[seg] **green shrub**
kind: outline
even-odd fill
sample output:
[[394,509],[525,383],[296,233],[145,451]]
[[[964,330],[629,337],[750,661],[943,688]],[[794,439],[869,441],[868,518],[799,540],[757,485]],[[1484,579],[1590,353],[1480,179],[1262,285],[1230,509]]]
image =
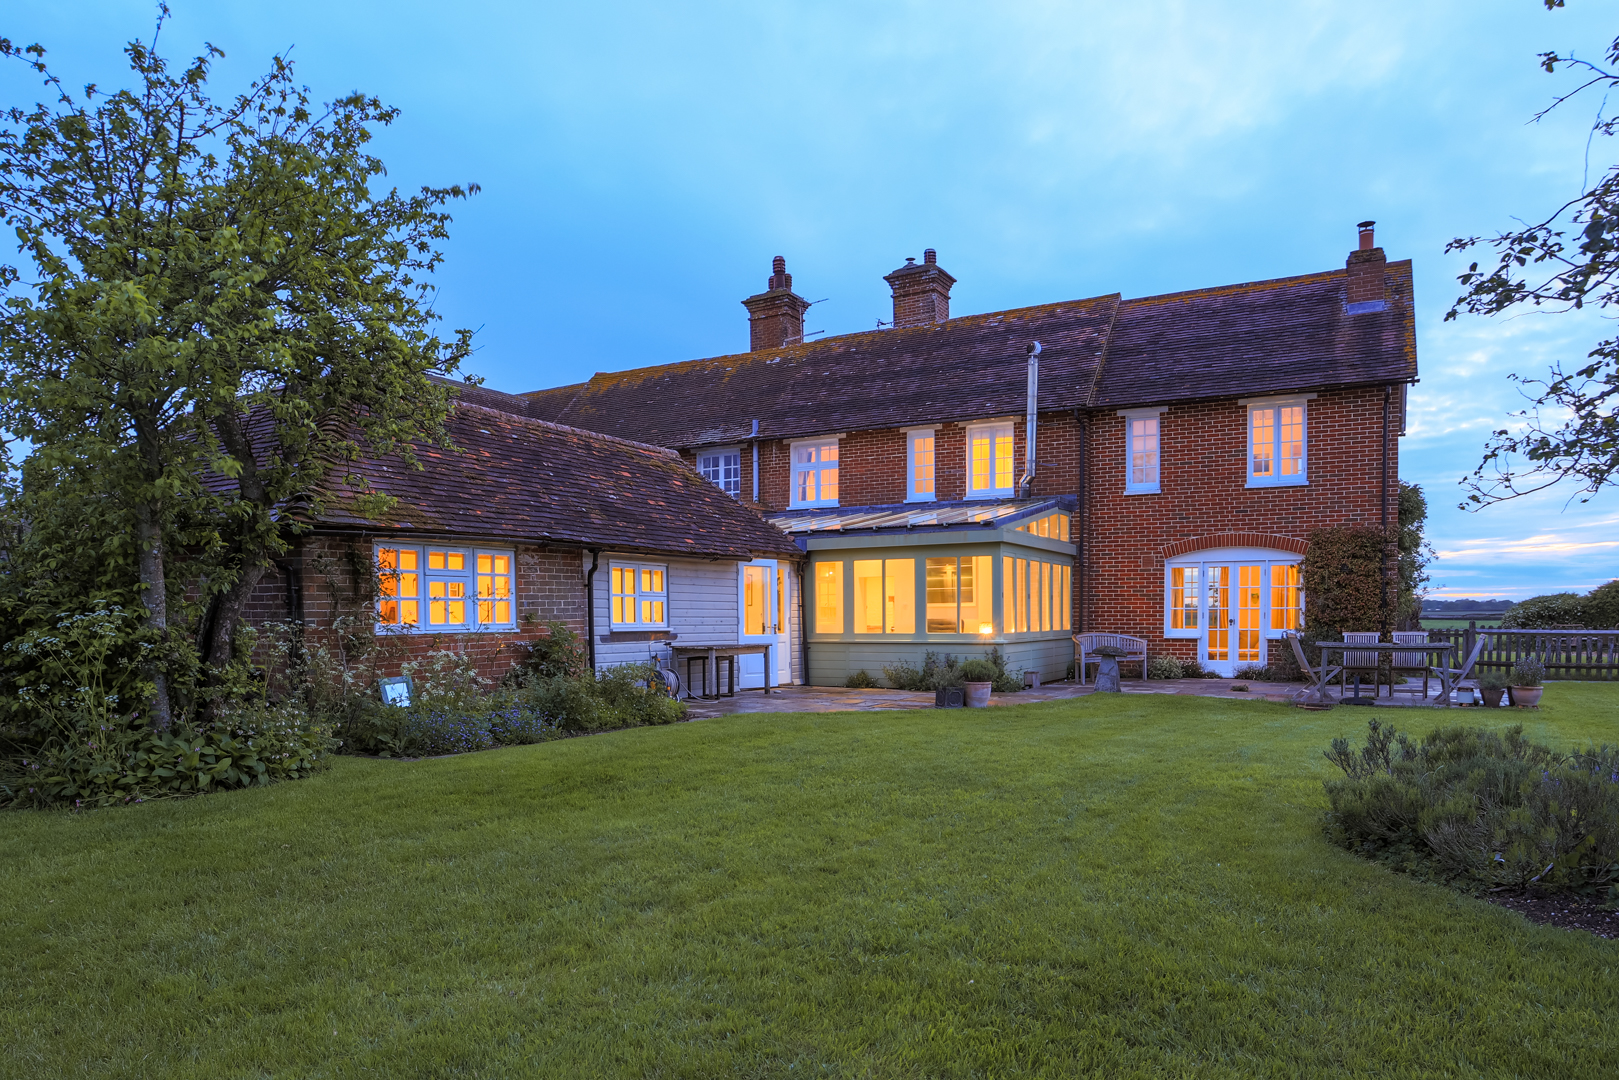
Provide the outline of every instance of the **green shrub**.
[[884,680],[891,688],[913,691],[934,691],[951,686],[961,686],[964,681],[960,673],[960,666],[955,655],[930,650],[925,652],[921,667],[907,661],[901,661],[883,666]]
[[1505,629],[1547,629],[1562,626],[1584,626],[1585,598],[1575,593],[1568,592],[1533,597],[1515,604],[1502,616],[1500,626]]
[[1525,657],[1518,660],[1513,667],[1509,676],[1510,685],[1527,687],[1540,686],[1545,677],[1545,669],[1541,661],[1533,657]]
[[564,623],[553,620],[546,623],[547,635],[530,643],[526,654],[506,677],[508,685],[516,685],[530,678],[583,677],[590,669],[585,641]]
[[962,664],[960,668],[960,674],[965,682],[987,682],[992,683],[1001,672],[997,671],[995,664],[987,659],[971,659]]
[[649,663],[619,665],[599,673],[596,680],[596,693],[602,702],[611,727],[620,727],[669,724],[682,719],[687,711],[686,706],[655,688],[657,666]]
[[1325,781],[1330,810],[1326,820],[1327,834],[1338,845],[1406,870],[1480,887],[1533,885],[1583,891],[1608,891],[1619,878],[1619,748],[1604,747],[1564,755],[1523,739],[1521,725],[1502,732],[1456,727],[1436,730],[1419,743],[1372,719],[1366,746],[1356,753],[1343,738],[1334,739],[1326,757],[1343,771],[1343,778]]
[[918,666],[907,661],[899,661],[892,664],[885,664],[882,668],[884,680],[890,688],[905,690],[923,690],[923,672]]
[[1024,673],[1022,669],[1010,670],[1006,667],[1005,659],[999,648],[996,647],[985,652],[984,658],[995,668],[996,674],[991,680],[993,691],[999,693],[1015,693],[1024,689]]
[[1149,659],[1147,667],[1147,675],[1149,679],[1167,680],[1172,679],[1179,679],[1183,677],[1183,666],[1181,662],[1173,657],[1163,656],[1154,656]]
[[877,685],[876,681],[869,673],[862,669],[850,675],[846,681],[845,687],[859,689],[872,688]]

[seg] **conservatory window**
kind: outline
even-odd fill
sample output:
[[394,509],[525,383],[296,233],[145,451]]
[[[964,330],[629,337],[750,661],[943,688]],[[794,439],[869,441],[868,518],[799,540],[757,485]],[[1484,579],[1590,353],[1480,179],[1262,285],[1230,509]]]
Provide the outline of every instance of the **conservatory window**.
[[854,632],[863,634],[892,633],[911,634],[915,632],[915,559],[886,559],[882,560],[854,560],[853,565],[854,587]]
[[815,629],[818,634],[842,634],[844,629],[843,608],[844,601],[843,584],[843,561],[822,561],[814,563]]

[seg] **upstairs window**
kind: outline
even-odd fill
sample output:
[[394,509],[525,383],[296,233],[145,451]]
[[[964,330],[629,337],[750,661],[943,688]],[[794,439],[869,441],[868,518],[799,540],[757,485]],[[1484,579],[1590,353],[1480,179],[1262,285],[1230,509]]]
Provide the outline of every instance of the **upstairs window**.
[[791,507],[837,506],[839,496],[839,446],[836,438],[808,442],[801,442],[792,444],[792,476]]
[[967,498],[1009,496],[1013,494],[1014,475],[1013,449],[1014,444],[1012,423],[971,425],[967,430],[968,474]]
[[697,456],[698,471],[703,476],[733,498],[739,498],[741,493],[741,455],[739,449],[701,450]]
[[668,627],[668,601],[667,568],[662,564],[625,563],[614,561],[610,563],[611,625],[616,629],[663,629]]
[[514,553],[509,550],[466,549],[434,545],[414,546],[383,544],[374,547],[378,577],[377,625],[402,631],[435,632],[515,628]]
[[1122,410],[1119,414],[1125,421],[1125,494],[1146,494],[1160,492],[1160,450],[1161,414],[1166,410],[1162,408]]
[[1278,486],[1307,484],[1307,398],[1289,398],[1246,402],[1248,418],[1247,486]]
[[908,433],[907,475],[907,501],[932,501],[936,498],[935,483],[935,433],[933,429],[912,431]]

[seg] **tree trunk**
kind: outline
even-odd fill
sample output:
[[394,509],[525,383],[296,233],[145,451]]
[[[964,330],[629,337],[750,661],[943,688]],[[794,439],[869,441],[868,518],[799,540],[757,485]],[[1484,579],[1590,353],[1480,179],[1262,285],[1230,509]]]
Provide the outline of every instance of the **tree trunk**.
[[248,601],[269,567],[275,533],[270,495],[258,472],[255,454],[239,413],[232,411],[220,416],[215,426],[224,449],[239,464],[238,487],[241,500],[251,508],[251,515],[242,523],[239,534],[240,564],[234,581],[213,606],[213,618],[204,647],[205,662],[211,670],[213,680],[233,659],[235,633],[243,618]]
[[[139,503],[136,508],[139,576],[148,625],[157,631],[161,643],[167,644],[169,630],[167,621],[166,580],[159,505],[148,501]],[[154,687],[149,707],[152,726],[159,730],[167,730],[173,723],[166,673],[161,658],[149,663],[147,668]]]

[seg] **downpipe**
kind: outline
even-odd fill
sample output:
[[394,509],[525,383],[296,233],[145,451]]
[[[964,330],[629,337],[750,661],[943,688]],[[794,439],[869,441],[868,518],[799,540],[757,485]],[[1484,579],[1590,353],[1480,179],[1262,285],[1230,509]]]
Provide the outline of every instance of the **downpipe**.
[[1042,350],[1041,342],[1033,341],[1025,348],[1028,356],[1027,381],[1026,429],[1025,435],[1026,451],[1026,470],[1018,485],[1018,496],[1024,498],[1029,497],[1036,468],[1036,455],[1035,451],[1037,428],[1039,366],[1038,357]]

